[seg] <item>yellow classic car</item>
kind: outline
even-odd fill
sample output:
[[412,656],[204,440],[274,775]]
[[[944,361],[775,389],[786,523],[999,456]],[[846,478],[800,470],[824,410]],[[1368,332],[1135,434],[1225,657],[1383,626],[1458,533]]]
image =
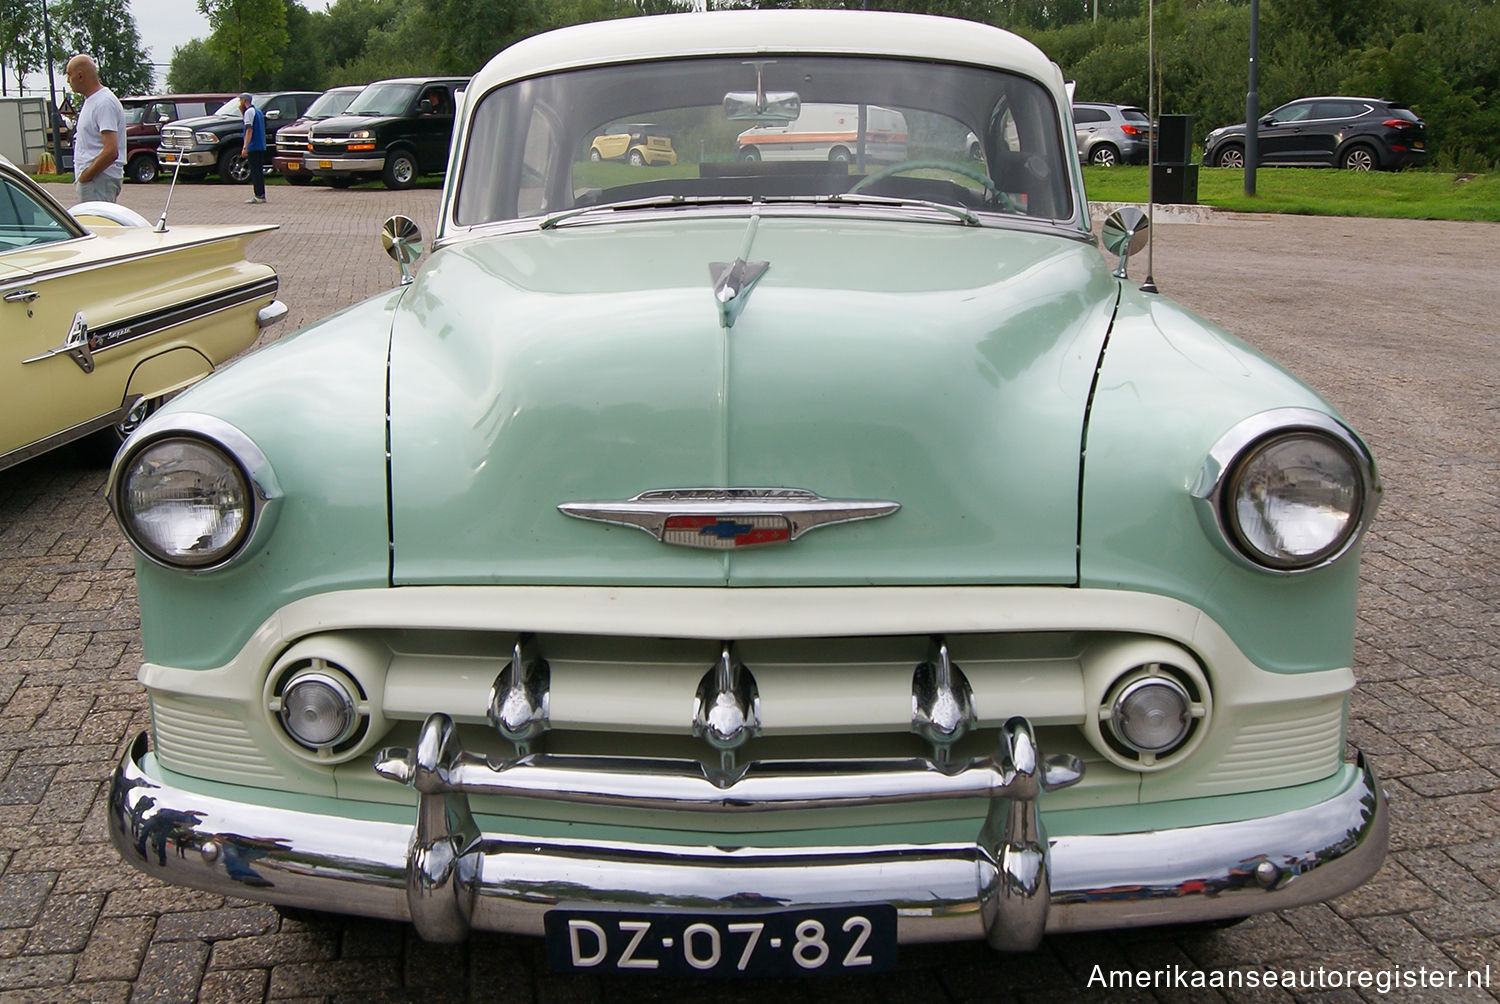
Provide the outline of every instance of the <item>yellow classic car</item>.
[[670,137],[660,132],[661,127],[652,123],[620,123],[607,128],[605,132],[593,140],[589,152],[589,159],[594,162],[605,160],[624,161],[634,166],[676,165],[677,157]]
[[109,451],[162,400],[187,387],[251,344],[261,328],[283,318],[287,309],[275,297],[279,282],[273,268],[245,260],[245,244],[275,225],[215,226],[165,226],[165,214],[155,228],[125,206],[87,202],[68,211],[6,158],[0,159],[0,417],[0,470],[96,432]]

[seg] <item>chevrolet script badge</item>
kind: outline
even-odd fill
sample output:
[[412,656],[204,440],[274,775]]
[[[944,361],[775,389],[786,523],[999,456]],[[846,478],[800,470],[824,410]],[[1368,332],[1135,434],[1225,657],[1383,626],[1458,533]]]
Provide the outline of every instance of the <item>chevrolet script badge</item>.
[[642,529],[664,543],[706,549],[733,549],[788,542],[817,527],[887,516],[901,508],[894,501],[829,499],[806,490],[782,488],[734,488],[726,489],[664,489],[644,492],[630,499],[569,502],[556,507],[566,515],[580,519]]

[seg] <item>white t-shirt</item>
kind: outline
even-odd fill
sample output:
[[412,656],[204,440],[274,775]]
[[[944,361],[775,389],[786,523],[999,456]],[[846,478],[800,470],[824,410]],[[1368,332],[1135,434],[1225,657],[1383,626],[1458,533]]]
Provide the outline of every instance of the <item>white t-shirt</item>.
[[77,119],[74,140],[74,156],[75,170],[81,170],[93,161],[104,149],[100,132],[114,131],[118,153],[115,161],[102,172],[101,176],[122,178],[127,152],[126,124],[123,108],[115,94],[109,88],[101,87],[85,99]]

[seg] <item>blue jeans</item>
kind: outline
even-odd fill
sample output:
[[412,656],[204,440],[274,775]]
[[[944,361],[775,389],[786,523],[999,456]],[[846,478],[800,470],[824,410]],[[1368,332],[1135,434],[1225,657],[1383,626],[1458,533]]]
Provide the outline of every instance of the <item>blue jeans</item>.
[[122,177],[101,174],[86,182],[75,181],[75,191],[79,202],[99,201],[110,202],[116,201],[122,186]]

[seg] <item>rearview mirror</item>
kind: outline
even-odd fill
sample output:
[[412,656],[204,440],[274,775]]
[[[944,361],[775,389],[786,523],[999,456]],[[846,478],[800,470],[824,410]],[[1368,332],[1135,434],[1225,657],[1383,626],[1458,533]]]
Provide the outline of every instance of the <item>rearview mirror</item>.
[[801,96],[796,92],[759,92],[728,92],[722,101],[726,119],[733,121],[748,121],[752,120],[790,122],[800,117]]

